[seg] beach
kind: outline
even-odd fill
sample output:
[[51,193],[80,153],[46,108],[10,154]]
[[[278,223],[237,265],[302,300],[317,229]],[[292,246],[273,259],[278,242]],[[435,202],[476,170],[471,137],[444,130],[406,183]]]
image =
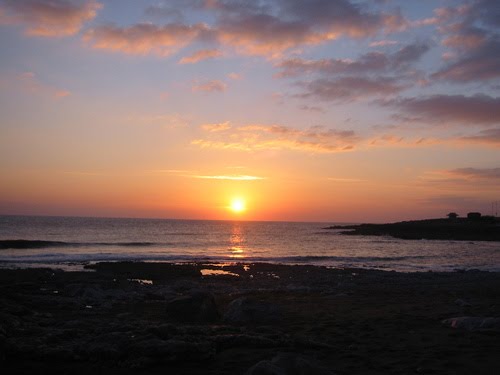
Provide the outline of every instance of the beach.
[[176,263],[109,262],[91,265],[80,271],[70,272],[50,268],[0,269],[0,355],[2,366],[9,374],[40,373],[61,374],[65,373],[152,374],[440,374],[497,374],[500,366],[500,273],[473,270],[452,272],[422,272],[406,273],[375,270],[270,264]]

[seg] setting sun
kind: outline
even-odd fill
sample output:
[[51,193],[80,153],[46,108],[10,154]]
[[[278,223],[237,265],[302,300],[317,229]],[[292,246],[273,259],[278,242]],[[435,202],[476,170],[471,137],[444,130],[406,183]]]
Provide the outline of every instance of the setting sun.
[[236,198],[232,200],[230,206],[231,211],[238,213],[244,212],[246,209],[246,205],[244,200],[240,198]]

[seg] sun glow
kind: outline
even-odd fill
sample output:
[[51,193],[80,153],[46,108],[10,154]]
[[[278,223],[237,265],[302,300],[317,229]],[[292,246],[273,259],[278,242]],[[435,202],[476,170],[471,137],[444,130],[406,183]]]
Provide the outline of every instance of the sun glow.
[[244,200],[240,198],[236,198],[232,200],[229,209],[235,213],[241,213],[245,211],[246,209],[246,205]]

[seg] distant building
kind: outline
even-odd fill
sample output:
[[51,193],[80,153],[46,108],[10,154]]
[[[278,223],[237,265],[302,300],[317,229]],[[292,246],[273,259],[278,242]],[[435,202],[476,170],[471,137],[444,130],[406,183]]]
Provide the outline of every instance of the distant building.
[[451,213],[447,214],[447,217],[452,220],[457,218],[459,216],[458,214],[454,212],[449,212]]
[[467,214],[467,218],[470,220],[476,220],[481,218],[481,213],[477,212],[470,212]]

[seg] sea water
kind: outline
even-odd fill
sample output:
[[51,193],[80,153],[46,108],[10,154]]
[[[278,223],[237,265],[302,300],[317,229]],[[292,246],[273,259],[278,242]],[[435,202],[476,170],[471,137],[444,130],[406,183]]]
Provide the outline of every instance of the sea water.
[[[325,266],[367,268],[407,272],[420,271],[449,271],[469,269],[500,271],[500,242],[425,240],[402,240],[389,237],[371,236],[348,236],[340,234],[338,230],[323,229],[332,223],[217,221],[151,219],[8,216],[0,216],[0,267],[49,266],[61,267],[103,261],[236,262],[266,262],[286,264],[308,264]],[[8,249],[6,240],[26,240],[19,249]]]

